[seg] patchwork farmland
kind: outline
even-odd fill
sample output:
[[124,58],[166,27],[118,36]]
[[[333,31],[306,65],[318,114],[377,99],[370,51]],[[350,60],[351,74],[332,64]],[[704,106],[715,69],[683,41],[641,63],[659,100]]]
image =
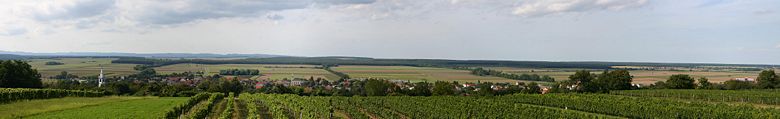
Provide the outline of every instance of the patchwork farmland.
[[477,76],[470,74],[470,71],[441,68],[425,67],[397,66],[371,66],[349,65],[344,65],[332,68],[332,69],[336,71],[341,72],[348,74],[351,78],[373,78],[397,80],[408,80],[412,82],[418,82],[426,80],[429,81],[447,81],[470,82],[475,82],[479,81],[484,82],[516,82],[519,80],[513,80],[499,77],[485,76]]
[[154,69],[159,73],[164,74],[187,72],[195,72],[202,71],[209,75],[218,74],[220,70],[231,69],[255,69],[259,70],[263,76],[256,77],[252,77],[252,79],[262,79],[275,80],[287,78],[287,79],[300,78],[305,78],[307,79],[311,77],[318,78],[322,78],[331,80],[340,79],[335,75],[322,69],[317,68],[316,69],[317,65],[289,65],[267,64],[220,64],[216,65],[204,64],[174,64],[176,65],[171,65],[159,67]]

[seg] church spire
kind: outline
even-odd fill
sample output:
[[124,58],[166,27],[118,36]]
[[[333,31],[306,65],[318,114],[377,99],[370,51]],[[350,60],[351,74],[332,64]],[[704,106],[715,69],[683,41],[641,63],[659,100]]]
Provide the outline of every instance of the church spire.
[[101,64],[100,67],[100,73],[98,77],[98,87],[101,87],[104,83],[104,79],[103,68]]

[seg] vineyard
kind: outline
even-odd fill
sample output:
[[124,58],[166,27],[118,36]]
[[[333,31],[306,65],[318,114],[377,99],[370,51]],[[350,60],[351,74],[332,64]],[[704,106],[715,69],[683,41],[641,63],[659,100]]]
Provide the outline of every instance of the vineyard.
[[68,96],[73,97],[99,97],[104,95],[104,92],[86,91],[71,90],[49,89],[39,89],[17,88],[0,88],[0,103],[5,103],[22,100],[43,99],[56,98],[60,98]]
[[[425,118],[581,118],[585,117],[590,118],[780,118],[780,110],[759,108],[744,105],[736,105],[689,102],[667,99],[646,98],[626,96],[599,94],[551,94],[543,95],[521,94],[505,96],[487,97],[454,97],[450,96],[418,97],[312,97],[292,95],[260,94],[242,94],[240,99],[255,102],[254,107],[266,106],[269,113],[275,118],[287,119],[292,118]],[[250,112],[257,112],[258,109],[250,109]],[[339,114],[347,115],[343,117],[334,116]],[[252,118],[260,115],[253,115]]]
[[[637,90],[635,91],[615,91],[610,94],[582,94],[568,93],[546,94],[520,94],[482,97],[476,96],[392,96],[372,97],[302,96],[287,94],[269,94],[229,93],[225,95],[221,93],[201,93],[191,97],[171,98],[141,97],[117,101],[95,104],[95,106],[75,107],[62,111],[40,112],[31,112],[11,117],[34,118],[106,118],[110,117],[188,119],[216,118],[227,119],[257,119],[261,118],[288,119],[318,119],[331,118],[354,119],[403,119],[426,118],[780,118],[780,110],[773,108],[761,108],[750,104],[773,104],[768,101],[779,96],[772,90],[727,91],[705,90]],[[21,92],[50,91],[55,92],[59,90],[20,89],[4,89],[6,96],[12,92]],[[746,103],[731,103],[737,100],[732,98],[744,98]],[[51,104],[54,99],[40,99],[36,100]],[[79,93],[74,93],[68,96],[93,96]],[[11,104],[21,104],[24,102],[15,102]]]
[[657,97],[668,98],[681,99],[696,100],[712,102],[737,102],[759,104],[780,105],[780,93],[778,93],[778,90],[677,90],[667,89],[665,90],[637,90],[615,91],[611,92],[611,94],[620,95],[640,97]]

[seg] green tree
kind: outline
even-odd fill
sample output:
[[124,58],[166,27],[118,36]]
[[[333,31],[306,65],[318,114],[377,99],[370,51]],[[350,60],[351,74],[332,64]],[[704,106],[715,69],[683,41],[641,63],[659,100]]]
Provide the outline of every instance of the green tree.
[[23,61],[13,60],[14,61],[10,60],[6,61],[0,61],[0,87],[9,88],[38,88],[42,87],[42,83],[40,77],[41,77],[37,70],[31,68],[29,64]]
[[452,84],[452,83],[444,81],[436,81],[434,84],[433,90],[432,91],[433,95],[437,96],[446,95],[454,95],[455,93],[455,85]]
[[728,90],[736,90],[745,89],[749,89],[753,88],[753,84],[751,82],[745,81],[730,80],[728,81],[723,82],[724,88]]
[[536,82],[530,82],[532,83],[528,83],[525,85],[525,89],[523,91],[524,93],[533,94],[541,94],[541,89]]
[[387,81],[374,79],[369,79],[365,81],[365,85],[364,86],[366,95],[369,96],[386,96],[391,84],[390,85]]
[[572,84],[570,85],[575,85],[575,90],[579,92],[596,92],[600,90],[597,84],[590,83],[597,77],[586,70],[582,70],[580,71],[576,71],[574,75],[570,75],[569,77],[570,81]]
[[760,73],[758,78],[757,79],[757,86],[758,88],[767,89],[778,87],[778,80],[780,80],[780,77],[778,77],[774,70],[765,70]]
[[712,83],[710,83],[706,77],[702,77],[697,80],[697,81],[699,85],[698,84],[697,89],[712,89],[713,87],[712,88]]
[[694,79],[688,75],[682,74],[676,74],[678,75],[673,75],[666,81],[665,85],[666,88],[675,89],[694,89],[696,85],[694,83]]

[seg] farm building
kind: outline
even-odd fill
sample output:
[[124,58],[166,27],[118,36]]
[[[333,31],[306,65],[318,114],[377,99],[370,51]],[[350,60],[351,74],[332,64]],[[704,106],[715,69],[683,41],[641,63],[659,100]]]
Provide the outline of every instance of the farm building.
[[742,78],[736,78],[732,80],[741,81],[755,81],[755,79],[753,78],[746,77]]

